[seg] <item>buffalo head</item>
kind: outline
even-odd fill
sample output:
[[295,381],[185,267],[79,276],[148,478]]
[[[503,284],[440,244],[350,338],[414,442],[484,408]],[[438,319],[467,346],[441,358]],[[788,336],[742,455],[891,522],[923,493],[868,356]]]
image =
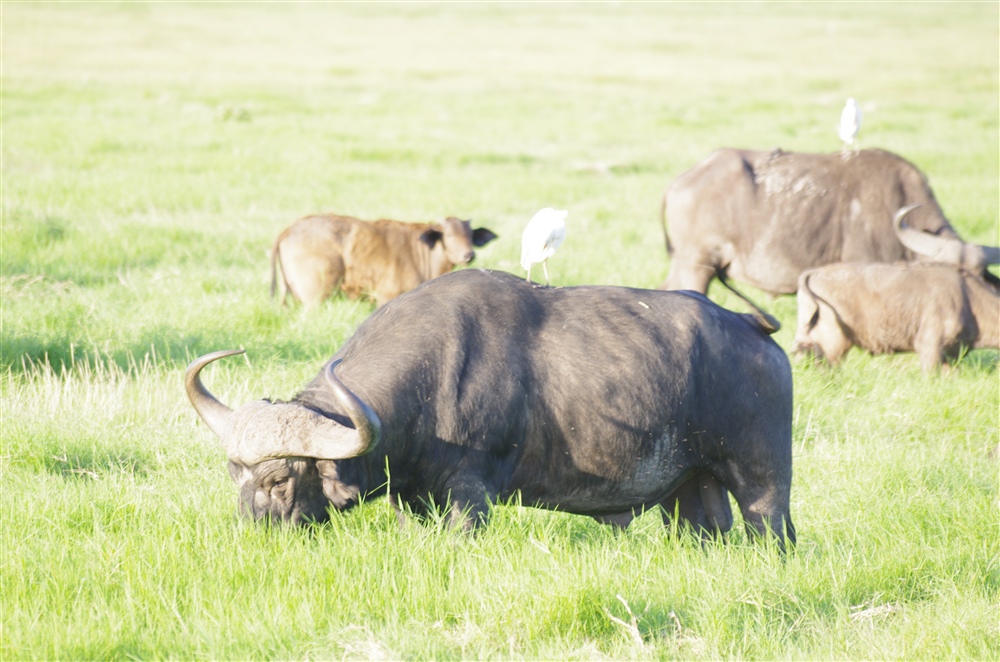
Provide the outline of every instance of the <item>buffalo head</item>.
[[474,247],[482,247],[497,237],[493,232],[485,228],[472,229],[470,221],[449,217],[439,224],[434,225],[420,235],[420,240],[433,250],[439,244],[446,260],[454,265],[465,265],[471,263],[475,257]]
[[197,413],[219,438],[228,458],[230,474],[239,486],[241,513],[252,518],[299,523],[328,519],[327,505],[346,510],[355,504],[360,488],[356,482],[342,475],[337,461],[369,453],[379,443],[381,426],[378,416],[339,380],[335,372],[338,361],[331,362],[325,369],[326,380],[347,416],[345,421],[335,420],[302,405],[258,400],[233,410],[218,401],[202,384],[199,374],[204,367],[217,359],[243,353],[243,350],[226,350],[205,355],[192,362],[186,370],[185,383],[188,396]]

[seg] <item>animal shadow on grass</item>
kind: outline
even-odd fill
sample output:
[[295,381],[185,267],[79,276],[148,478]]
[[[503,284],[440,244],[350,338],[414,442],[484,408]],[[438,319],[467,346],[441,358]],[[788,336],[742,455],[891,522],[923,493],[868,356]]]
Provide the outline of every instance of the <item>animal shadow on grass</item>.
[[[963,349],[957,358],[947,360],[940,370],[940,374],[948,374],[956,370],[992,374],[996,373],[1000,364],[1000,351],[985,349],[973,351]],[[831,375],[835,375],[842,365],[833,365],[809,351],[789,353],[790,360],[794,366],[804,366],[808,369]],[[881,360],[885,361],[892,357],[900,357],[900,360],[911,361],[915,369],[919,369],[919,359],[916,353],[910,352],[901,352],[896,354],[883,357],[874,357],[876,361]],[[844,358],[843,363],[846,364],[856,356],[860,357],[865,353],[854,347]]]
[[[31,374],[35,368],[49,366],[57,373],[83,366],[85,370],[110,368],[126,375],[137,369],[148,367],[157,368],[162,365],[183,366],[198,356],[221,348],[228,349],[243,347],[247,344],[245,339],[239,339],[230,333],[209,336],[187,335],[163,329],[134,341],[99,350],[88,345],[86,341],[65,336],[55,339],[42,339],[26,334],[3,337],[4,352],[0,360],[0,369],[18,373]],[[304,344],[277,343],[279,352],[268,346],[268,353],[279,353],[286,362],[313,358],[314,351]],[[260,351],[254,356],[263,356]],[[330,355],[335,350],[331,346]]]
[[146,335],[137,341],[99,350],[90,346],[89,341],[73,338],[66,335],[53,339],[42,339],[29,334],[3,335],[4,353],[0,361],[0,369],[16,372],[31,372],[33,367],[49,365],[57,372],[80,365],[90,367],[115,367],[126,373],[143,363],[186,362],[193,352],[188,348],[195,344],[200,344],[200,339],[164,331]]
[[992,374],[997,372],[998,366],[1000,363],[1000,352],[996,351],[982,350],[965,352],[953,364],[956,368],[988,373]]
[[[88,368],[115,368],[126,374],[138,368],[183,367],[198,356],[221,349],[246,348],[255,361],[270,356],[280,356],[283,362],[315,361],[318,371],[325,358],[316,359],[318,350],[322,357],[330,357],[368,316],[367,307],[357,316],[347,307],[342,326],[337,333],[331,333],[317,349],[316,340],[284,339],[258,333],[249,336],[238,328],[205,328],[194,333],[169,326],[153,328],[134,339],[119,343],[109,343],[98,348],[88,338],[67,333],[45,338],[23,331],[4,329],[0,341],[4,349],[0,357],[0,371],[29,374],[37,367],[49,366],[56,372],[81,366]],[[279,323],[294,325],[286,316]]]

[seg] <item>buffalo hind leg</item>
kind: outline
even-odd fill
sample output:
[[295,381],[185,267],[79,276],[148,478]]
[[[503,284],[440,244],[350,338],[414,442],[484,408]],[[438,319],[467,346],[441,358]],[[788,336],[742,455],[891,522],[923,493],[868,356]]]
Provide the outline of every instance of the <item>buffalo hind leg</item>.
[[791,352],[799,357],[811,354],[817,359],[826,361],[829,365],[837,365],[845,353],[852,347],[853,343],[836,310],[810,288],[809,281],[814,272],[808,271],[800,275],[797,296],[797,328]]
[[800,274],[796,296],[797,308],[797,327],[791,350],[791,353],[799,357],[817,353],[817,348],[811,332],[819,322],[821,310],[817,301],[808,286],[808,279],[812,274],[808,271]]
[[733,527],[733,518],[727,490],[712,475],[705,473],[698,473],[688,479],[661,502],[664,524],[668,526],[672,524],[675,513],[679,519],[679,524],[687,523],[704,540],[719,538]]
[[771,535],[776,539],[779,549],[785,551],[785,539],[793,547],[796,541],[796,534],[790,515],[788,491],[775,487],[756,487],[746,486],[738,491],[734,490],[734,495],[740,507],[748,536],[753,539],[764,539]]
[[[302,302],[305,308],[314,308],[331,295],[344,277],[344,269],[343,260],[338,256],[317,255],[302,254],[294,264],[294,268],[286,268],[285,272],[288,285],[293,294]],[[283,266],[290,263],[283,261]]]
[[918,356],[924,374],[932,374],[942,369],[945,373],[949,372],[950,368],[942,339],[945,333],[942,322],[938,320],[923,320],[914,340],[914,349]]
[[634,511],[630,510],[618,513],[598,515],[594,515],[593,519],[602,524],[610,525],[616,530],[624,530],[629,526],[636,516]]
[[691,290],[706,295],[710,281],[715,275],[716,267],[707,255],[696,255],[686,259],[676,252],[671,261],[667,278],[660,288],[666,290]]

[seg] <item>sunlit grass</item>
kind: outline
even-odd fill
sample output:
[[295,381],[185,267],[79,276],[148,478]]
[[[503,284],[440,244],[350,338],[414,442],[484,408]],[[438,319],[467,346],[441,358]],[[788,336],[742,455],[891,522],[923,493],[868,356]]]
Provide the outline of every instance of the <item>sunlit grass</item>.
[[[569,208],[567,240],[548,266],[555,283],[657,286],[667,273],[658,199],[668,181],[721,145],[823,152],[839,149],[834,126],[845,97],[858,97],[865,112],[861,144],[896,151],[922,168],[953,225],[970,240],[996,245],[1000,188],[997,6],[988,4],[432,4],[236,5],[3,3],[2,130],[0,539],[0,657],[7,659],[205,658],[494,659],[995,659],[1000,657],[1000,512],[997,351],[974,351],[948,376],[924,377],[915,356],[870,357],[855,349],[838,371],[796,362],[792,511],[800,543],[788,558],[748,542],[739,524],[727,543],[703,546],[663,528],[658,513],[646,513],[622,534],[582,517],[499,504],[487,529],[470,538],[415,520],[401,529],[387,501],[376,499],[313,530],[268,529],[239,521],[224,455],[182,394],[182,369],[197,354],[242,346],[248,354],[212,367],[208,386],[226,403],[293,396],[373,309],[339,297],[308,313],[271,301],[266,250],[288,222],[317,210],[418,221],[456,214],[497,231],[501,238],[480,252],[475,265],[518,272],[520,229],[540,206]],[[746,290],[785,324],[775,339],[787,349],[794,335],[795,301]],[[733,309],[743,305],[717,285],[710,296]]]

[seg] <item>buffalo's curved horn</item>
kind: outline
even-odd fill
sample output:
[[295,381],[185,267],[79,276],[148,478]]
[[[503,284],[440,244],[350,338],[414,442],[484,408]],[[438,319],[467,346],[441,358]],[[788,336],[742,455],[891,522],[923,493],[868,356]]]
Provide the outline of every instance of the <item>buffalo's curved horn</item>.
[[[273,403],[262,400],[248,403],[234,413],[223,444],[230,460],[247,466],[251,466],[268,459],[295,456],[329,460],[340,460],[358,456],[371,451],[378,442],[380,426],[377,416],[368,408],[371,420],[348,407],[349,415],[356,428],[342,424],[319,412],[297,403]],[[356,396],[347,391],[349,399],[357,400]]]
[[327,368],[326,377],[337,399],[346,411],[355,428],[343,425],[301,404],[271,402],[264,400],[250,402],[234,412],[216,399],[202,384],[198,373],[209,363],[224,357],[240,354],[245,350],[225,350],[201,356],[188,366],[185,377],[187,394],[198,414],[220,439],[230,460],[249,467],[269,458],[297,456],[334,460],[350,458],[369,452],[378,444],[381,434],[381,423],[375,412],[340,381],[333,370],[340,361],[332,362]]
[[981,251],[982,257],[982,264],[984,268],[988,265],[1000,265],[1000,247],[994,247],[982,245],[975,245],[976,248]]
[[374,449],[381,437],[381,423],[376,413],[344,384],[334,373],[339,360],[330,363],[325,370],[325,376],[336,398],[346,411],[354,427],[343,425],[321,413],[300,404],[259,401],[248,404],[235,413],[231,435],[234,441],[226,448],[230,458],[249,465],[269,458],[297,456],[328,460],[339,460],[360,456]]
[[902,244],[911,251],[940,262],[953,264],[975,271],[981,271],[988,265],[1000,264],[1000,248],[967,243],[953,237],[944,237],[914,229],[907,225],[904,219],[907,214],[921,205],[915,204],[904,207],[897,211],[894,217],[894,225],[897,236]]
[[222,358],[244,353],[242,350],[223,350],[204,355],[195,360],[188,366],[185,376],[185,385],[187,394],[195,410],[212,431],[223,439],[232,414],[232,410],[220,402],[205,388],[200,379],[199,373],[208,364]]
[[362,400],[341,382],[334,369],[342,361],[338,359],[329,363],[325,371],[326,380],[334,392],[337,399],[344,408],[354,425],[358,436],[356,448],[350,450],[351,454],[338,457],[328,456],[324,459],[342,459],[364,454],[372,450],[379,443],[381,436],[381,423],[377,414]]

